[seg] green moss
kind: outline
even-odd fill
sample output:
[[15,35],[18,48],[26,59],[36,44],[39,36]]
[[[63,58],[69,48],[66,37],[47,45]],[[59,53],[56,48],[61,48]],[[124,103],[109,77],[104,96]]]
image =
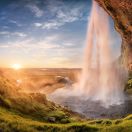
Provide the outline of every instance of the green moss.
[[122,123],[122,120],[120,119],[118,119],[114,121],[114,124],[118,124]]
[[132,122],[132,114],[130,115],[123,119],[126,120],[131,120]]
[[109,0],[105,0],[104,2],[107,9],[109,11],[113,14],[116,15],[116,12],[112,7]]
[[[0,128],[6,132],[20,132],[18,131],[25,132],[39,132],[43,131],[50,132],[71,132],[94,132],[99,131],[104,132],[108,131],[109,132],[131,132],[132,128],[132,115],[130,115],[123,119],[113,120],[103,119],[90,121],[80,122],[76,121],[75,123],[62,124],[49,123],[37,121],[31,118],[23,117],[18,114],[5,109],[6,108],[0,108]],[[65,123],[66,120],[63,119],[64,122],[62,123]]]
[[129,75],[128,80],[125,86],[125,90],[128,94],[132,94],[132,73],[130,71]]

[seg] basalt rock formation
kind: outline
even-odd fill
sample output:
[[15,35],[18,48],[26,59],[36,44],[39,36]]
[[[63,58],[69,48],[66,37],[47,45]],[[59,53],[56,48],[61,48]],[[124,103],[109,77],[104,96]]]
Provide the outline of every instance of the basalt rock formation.
[[122,63],[127,69],[131,71],[132,69],[132,0],[96,0],[99,4],[102,7],[106,10],[109,15],[113,18],[115,25],[115,29],[120,33],[122,38],[122,42],[121,57]]

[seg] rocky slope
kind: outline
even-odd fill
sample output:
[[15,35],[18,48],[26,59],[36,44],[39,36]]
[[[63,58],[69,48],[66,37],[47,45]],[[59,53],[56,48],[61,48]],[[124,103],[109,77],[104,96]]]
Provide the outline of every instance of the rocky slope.
[[132,0],[96,0],[100,5],[100,6],[104,8],[113,19],[114,21],[116,30],[121,34],[122,40],[122,63],[130,70],[132,70]]

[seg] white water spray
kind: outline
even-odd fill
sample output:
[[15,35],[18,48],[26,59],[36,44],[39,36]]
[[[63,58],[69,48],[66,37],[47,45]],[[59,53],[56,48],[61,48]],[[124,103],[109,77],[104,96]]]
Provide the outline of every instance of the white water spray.
[[119,74],[119,68],[114,62],[113,64],[112,54],[110,50],[110,44],[111,38],[110,40],[109,25],[109,18],[105,11],[98,6],[96,2],[93,1],[93,5],[91,13],[90,20],[88,27],[88,29],[86,45],[84,57],[84,64],[81,79],[81,84],[79,90],[81,94],[89,99],[95,100],[99,100],[106,104],[107,105],[117,104],[122,103],[124,99],[123,92],[123,87],[124,87],[121,82],[121,78]]

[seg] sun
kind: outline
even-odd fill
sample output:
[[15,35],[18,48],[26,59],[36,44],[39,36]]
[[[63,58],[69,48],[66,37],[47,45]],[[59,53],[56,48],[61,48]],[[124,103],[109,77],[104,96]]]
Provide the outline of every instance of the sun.
[[12,67],[14,70],[18,70],[21,69],[21,65],[19,64],[13,64]]

